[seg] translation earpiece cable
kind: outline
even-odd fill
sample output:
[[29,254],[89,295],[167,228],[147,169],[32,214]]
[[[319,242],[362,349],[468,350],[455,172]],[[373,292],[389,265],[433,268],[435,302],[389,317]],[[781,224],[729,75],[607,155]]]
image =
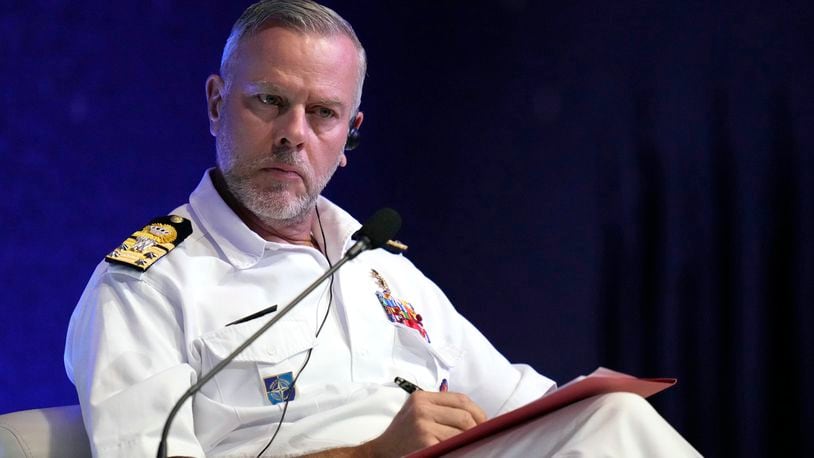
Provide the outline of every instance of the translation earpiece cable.
[[[280,430],[286,414],[289,403],[288,396],[283,407],[281,417],[273,434],[269,441],[262,450],[258,453],[257,458],[259,458],[266,452],[277,436]],[[316,214],[323,242],[321,249],[317,248],[325,257],[330,269],[333,266],[328,255],[327,241],[317,205],[315,206]],[[328,292],[329,296],[328,306],[324,316],[316,332],[315,337],[319,336],[326,322],[331,310],[333,295],[334,275],[331,275]],[[289,392],[294,389],[297,381],[310,360],[313,349],[312,346],[308,351],[304,362],[291,384],[289,388]]]

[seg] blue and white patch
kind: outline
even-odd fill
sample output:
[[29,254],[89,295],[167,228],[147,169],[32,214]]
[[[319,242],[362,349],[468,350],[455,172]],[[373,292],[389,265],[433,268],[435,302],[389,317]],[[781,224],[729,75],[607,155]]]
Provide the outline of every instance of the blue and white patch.
[[295,388],[293,385],[293,376],[292,372],[287,372],[285,373],[276,375],[269,377],[263,379],[268,400],[274,405],[288,401],[294,401],[296,393]]

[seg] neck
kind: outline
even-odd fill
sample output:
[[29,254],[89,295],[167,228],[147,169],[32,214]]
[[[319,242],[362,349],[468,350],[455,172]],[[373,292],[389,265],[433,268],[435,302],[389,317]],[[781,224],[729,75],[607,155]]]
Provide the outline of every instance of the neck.
[[250,229],[259,235],[264,239],[269,241],[302,245],[317,247],[311,232],[312,225],[315,213],[314,209],[310,209],[303,215],[288,220],[267,220],[259,217],[245,206],[230,192],[220,171],[216,169],[210,174],[216,190],[226,203]]

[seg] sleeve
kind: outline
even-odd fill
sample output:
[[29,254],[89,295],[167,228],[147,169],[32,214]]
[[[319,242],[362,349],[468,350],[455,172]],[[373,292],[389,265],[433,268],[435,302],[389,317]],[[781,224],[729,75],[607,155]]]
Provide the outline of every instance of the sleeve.
[[443,354],[455,356],[446,359],[454,362],[450,369],[449,390],[465,393],[484,409],[485,413],[490,417],[513,410],[534,400],[556,387],[554,381],[542,375],[526,364],[513,364],[497,350],[481,332],[456,310],[444,293],[429,278],[423,277],[428,284],[425,291],[433,297],[432,301],[439,305],[440,316],[434,317],[434,321],[443,323],[443,331],[444,341],[437,343]]
[[487,415],[491,417],[513,410],[534,400],[556,387],[554,381],[540,374],[530,366],[525,364],[512,364],[490,343],[486,337],[461,315],[455,312],[459,325],[453,336],[455,343],[461,350],[461,357],[451,372],[450,389],[465,393],[483,408]]
[[[94,456],[152,456],[156,454],[164,423],[171,408],[197,378],[195,370],[186,362],[181,312],[164,295],[137,274],[132,274],[101,264],[82,295],[69,323],[64,360],[67,373],[76,388]],[[191,404],[189,400],[178,413],[171,427],[168,443],[168,455],[205,456],[195,436]]]

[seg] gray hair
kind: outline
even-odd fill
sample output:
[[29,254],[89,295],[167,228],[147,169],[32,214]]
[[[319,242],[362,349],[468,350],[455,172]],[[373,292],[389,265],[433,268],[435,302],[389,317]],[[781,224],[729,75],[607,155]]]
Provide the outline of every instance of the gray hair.
[[333,10],[310,0],[261,0],[248,7],[237,20],[233,26],[224,48],[220,65],[220,72],[228,87],[229,83],[228,73],[232,57],[241,40],[251,36],[269,26],[274,25],[300,32],[327,36],[342,34],[351,39],[358,51],[359,58],[358,83],[355,110],[359,107],[367,65],[366,54],[362,45],[350,24]]

